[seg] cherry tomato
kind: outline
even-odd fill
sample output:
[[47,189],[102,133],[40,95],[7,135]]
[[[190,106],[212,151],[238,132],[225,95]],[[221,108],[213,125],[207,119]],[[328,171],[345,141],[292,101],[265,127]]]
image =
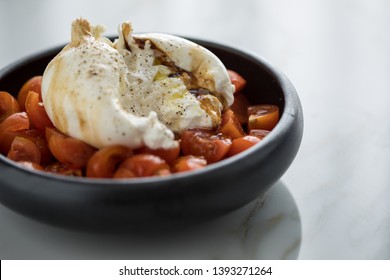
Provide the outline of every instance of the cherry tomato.
[[15,137],[20,135],[20,132],[8,131],[0,131],[0,150],[1,154],[6,155],[7,155],[11,147],[11,145]]
[[12,142],[14,141],[15,137],[19,137],[28,138],[26,134],[26,131],[16,131],[0,130],[0,151],[3,155],[7,155],[11,147]]
[[118,166],[123,160],[132,155],[132,151],[130,148],[120,145],[113,145],[115,146],[110,146],[99,150],[92,155],[88,162],[86,172],[86,177],[105,178],[112,178]]
[[52,127],[53,125],[47,114],[41,101],[39,101],[39,94],[35,92],[31,91],[30,91],[27,96],[26,103],[26,110],[31,122],[32,126],[44,132],[46,127]]
[[41,155],[39,149],[36,144],[32,141],[26,138],[20,137],[16,136],[18,137],[15,137],[11,145],[11,147],[7,155],[8,157],[9,158],[15,161],[26,161],[33,162],[39,164],[41,159]]
[[52,155],[48,147],[46,140],[41,133],[34,129],[29,130],[13,131],[0,131],[0,152],[5,155],[7,155],[11,147],[12,142],[14,141],[15,137],[20,137],[28,139],[36,144],[41,154],[41,164],[45,165],[50,163],[52,160]]
[[235,114],[241,125],[243,125],[247,124],[248,120],[247,110],[250,105],[249,101],[248,100],[245,95],[241,94],[234,96],[234,100],[233,104],[229,107]]
[[51,152],[56,159],[72,168],[82,168],[86,166],[90,158],[96,151],[96,149],[82,141],[65,135],[60,132],[54,128],[46,127],[46,139],[48,143],[48,146]]
[[180,153],[180,146],[178,142],[177,140],[177,147],[170,149],[161,149],[163,148],[157,149],[152,149],[145,146],[136,150],[136,153],[139,154],[143,153],[152,154],[157,156],[165,160],[168,164],[172,164],[178,157]]
[[130,176],[142,177],[155,176],[162,176],[170,174],[170,168],[168,164],[162,159],[154,155],[148,154],[139,154],[130,157],[123,161],[120,165],[117,171],[114,176],[116,178],[127,178],[125,177],[121,177],[125,174],[130,174]]
[[134,172],[125,168],[118,168],[115,172],[113,178],[117,179],[121,179],[136,178],[137,176]]
[[177,173],[179,172],[183,172],[195,170],[204,168],[207,164],[207,162],[203,157],[199,157],[193,156],[189,155],[191,156],[184,156],[180,157],[173,163],[172,167],[172,171]]
[[220,160],[225,156],[229,149],[231,144],[231,140],[225,137],[221,134],[216,134],[212,131],[197,129],[192,130],[187,130],[182,132],[181,137],[181,144],[182,152],[186,155],[202,156],[206,159],[207,163],[212,163],[216,162]]
[[40,151],[41,155],[41,163],[42,165],[46,165],[52,162],[53,161],[53,157],[51,152],[48,146],[44,133],[35,129],[30,129],[23,132],[23,137],[27,138],[31,140],[36,144]]
[[46,166],[45,170],[49,172],[64,175],[71,176],[75,176],[79,177],[83,175],[81,168],[72,168],[60,162],[55,162],[51,164],[47,166]]
[[30,125],[28,116],[26,112],[19,112],[11,115],[4,119],[0,124],[0,132],[3,131],[17,131],[29,129]]
[[232,70],[227,70],[232,84],[235,86],[235,90],[234,94],[236,94],[240,92],[245,86],[247,82],[246,81],[241,75],[236,72]]
[[242,152],[243,151],[251,147],[262,140],[254,136],[247,135],[233,140],[232,144],[228,152],[228,156],[232,156]]
[[38,93],[40,102],[42,101],[41,94],[41,90],[42,76],[35,76],[30,79],[23,85],[18,94],[17,99],[20,105],[21,110],[25,111],[26,109],[25,105],[26,101],[29,91],[33,91],[37,93]]
[[135,173],[132,171],[125,168],[118,168],[114,174],[113,178],[118,179],[135,178],[137,177]]
[[245,134],[241,125],[239,121],[232,110],[228,109],[222,115],[221,127],[220,127],[219,131],[225,135],[233,139],[241,137],[245,135]]
[[254,136],[260,139],[260,140],[262,139],[270,133],[270,131],[269,130],[254,129],[250,130],[250,131],[249,135]]
[[15,98],[10,94],[9,93],[4,91],[0,91],[0,121],[8,116],[21,111],[20,105],[19,104]]
[[275,127],[278,122],[279,118],[279,110],[278,106],[265,104],[266,105],[257,105],[249,106],[248,109],[248,117],[249,115],[248,123],[248,127],[249,131],[253,129],[271,130]]

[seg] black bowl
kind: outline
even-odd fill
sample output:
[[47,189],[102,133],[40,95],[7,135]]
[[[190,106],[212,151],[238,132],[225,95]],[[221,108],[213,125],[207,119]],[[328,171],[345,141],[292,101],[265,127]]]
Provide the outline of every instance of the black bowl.
[[[0,200],[2,204],[24,215],[41,221],[60,226],[90,230],[103,229],[117,230],[127,228],[141,228],[153,225],[190,224],[214,218],[230,212],[248,203],[268,190],[283,174],[291,164],[299,148],[303,132],[303,119],[301,105],[295,89],[288,79],[263,59],[251,53],[211,42],[189,38],[214,52],[228,68],[236,71],[245,77],[248,81],[245,93],[252,104],[268,103],[278,105],[281,113],[280,121],[270,134],[260,143],[238,155],[209,166],[202,170],[160,178],[148,178],[125,180],[92,179],[62,176],[36,171],[26,170],[0,154]],[[0,89],[16,95],[23,83],[34,75],[41,75],[49,61],[63,48],[57,47],[23,59],[7,67],[0,71]]]

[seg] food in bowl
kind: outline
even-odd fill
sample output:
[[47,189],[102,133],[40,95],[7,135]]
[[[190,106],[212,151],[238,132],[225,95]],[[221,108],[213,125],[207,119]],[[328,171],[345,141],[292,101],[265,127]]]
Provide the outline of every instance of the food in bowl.
[[131,26],[128,22],[121,25],[118,39],[113,42],[102,36],[103,27],[91,25],[83,18],[72,23],[72,40],[48,65],[42,76],[33,77],[24,84],[16,98],[6,92],[0,92],[0,151],[9,158],[28,168],[68,175],[96,178],[129,178],[155,176],[165,176],[174,173],[200,169],[246,150],[262,140],[276,125],[279,119],[279,107],[271,104],[250,104],[245,95],[246,80],[239,73],[227,69],[213,53],[197,44],[179,37],[163,34],[147,34],[133,35]]
[[[258,144],[243,152],[192,172],[181,172],[168,176],[151,176],[126,180],[94,179],[77,176],[60,176],[54,173],[30,170],[0,154],[0,202],[5,206],[28,217],[57,226],[87,230],[140,230],[150,227],[154,232],[160,227],[176,229],[184,224],[189,225],[219,217],[243,206],[266,192],[280,178],[293,162],[301,142],[303,131],[303,114],[298,95],[289,79],[262,57],[252,52],[197,38],[185,37],[211,51],[225,64],[226,68],[236,70],[247,82],[245,87],[237,96],[243,94],[250,104],[276,104],[280,111],[280,118],[274,129]],[[25,57],[0,70],[0,89],[9,92],[16,98],[21,86],[33,76],[42,74],[49,63],[65,46],[58,46]],[[202,160],[194,162],[202,165]],[[57,166],[59,170],[63,167]]]

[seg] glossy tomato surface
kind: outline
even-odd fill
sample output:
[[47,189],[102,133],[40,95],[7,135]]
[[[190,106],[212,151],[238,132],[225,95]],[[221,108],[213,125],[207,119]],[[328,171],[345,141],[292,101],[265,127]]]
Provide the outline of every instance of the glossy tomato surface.
[[[243,206],[264,193],[279,179],[291,164],[299,148],[303,131],[303,119],[301,105],[295,89],[289,80],[266,61],[256,55],[219,44],[189,38],[215,53],[229,69],[234,70],[247,80],[247,84],[240,94],[245,94],[250,104],[274,104],[279,107],[280,119],[277,125],[261,142],[237,155],[229,157],[217,163],[191,171],[164,176],[114,180],[110,179],[96,179],[65,176],[42,172],[33,168],[26,168],[0,155],[0,202],[11,209],[36,220],[64,227],[91,230],[105,230],[140,229],[150,225],[155,226],[162,224],[168,226],[184,222],[191,224],[224,215]],[[5,68],[0,71],[0,90],[9,92],[16,98],[23,85],[32,77],[42,75],[47,63],[64,47],[61,46],[23,59]]]

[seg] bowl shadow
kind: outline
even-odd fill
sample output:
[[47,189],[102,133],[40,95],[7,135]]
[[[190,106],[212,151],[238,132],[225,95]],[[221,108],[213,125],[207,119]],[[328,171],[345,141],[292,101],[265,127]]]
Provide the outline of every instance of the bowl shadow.
[[0,254],[1,259],[149,259],[298,259],[301,242],[301,220],[297,206],[287,186],[280,180],[263,196],[258,198],[241,208],[220,218],[191,226],[166,228],[162,230],[148,226],[147,230],[113,233],[114,232],[98,233],[68,230],[37,222],[3,208],[0,212],[0,217],[3,229],[0,235],[2,240],[7,240]]

